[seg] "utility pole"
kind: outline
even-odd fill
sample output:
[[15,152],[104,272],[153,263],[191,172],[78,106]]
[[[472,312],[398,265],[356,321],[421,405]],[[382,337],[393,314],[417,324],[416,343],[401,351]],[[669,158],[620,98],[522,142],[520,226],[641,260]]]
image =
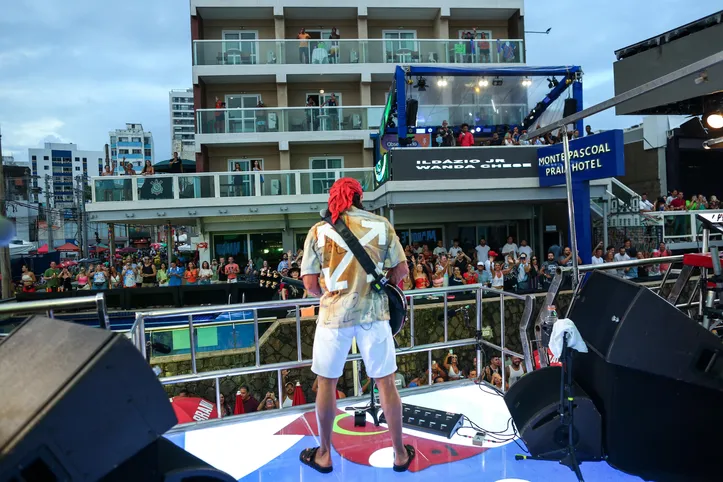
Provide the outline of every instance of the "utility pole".
[[[0,274],[2,274],[2,285],[1,298],[6,299],[11,298],[13,294],[11,289],[12,281],[12,277],[10,259],[10,250],[9,246],[0,246]],[[2,135],[0,131],[0,217],[4,218],[6,215],[6,189],[4,173],[4,168],[2,160],[2,142],[1,144]]]
[[79,204],[78,209],[79,221],[79,225],[78,227],[81,239],[81,251],[84,257],[88,256],[88,229],[87,216],[85,208],[85,184],[84,182],[85,174],[76,176],[77,186],[77,192]]
[[45,177],[45,195],[46,201],[45,205],[46,215],[46,222],[48,234],[48,253],[52,252],[54,247],[53,230],[53,214],[51,206],[50,207],[52,197],[50,189],[50,175],[46,174]]

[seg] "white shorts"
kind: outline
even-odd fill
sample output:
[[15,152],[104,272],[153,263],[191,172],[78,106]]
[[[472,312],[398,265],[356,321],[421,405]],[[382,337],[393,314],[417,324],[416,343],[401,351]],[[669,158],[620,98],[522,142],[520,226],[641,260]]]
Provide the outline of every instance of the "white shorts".
[[397,370],[394,341],[389,323],[385,321],[376,322],[341,328],[330,328],[317,323],[313,348],[312,372],[319,376],[332,379],[342,377],[345,362],[352,346],[352,339],[356,337],[357,348],[363,359],[367,375],[371,378],[375,379],[394,374]]

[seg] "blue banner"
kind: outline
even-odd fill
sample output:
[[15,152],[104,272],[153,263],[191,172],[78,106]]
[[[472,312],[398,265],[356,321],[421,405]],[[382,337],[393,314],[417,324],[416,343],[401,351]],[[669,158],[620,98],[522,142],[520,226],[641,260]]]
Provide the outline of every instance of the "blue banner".
[[[586,181],[625,175],[624,157],[624,143],[622,130],[612,130],[570,141],[570,159],[573,182]],[[540,148],[537,150],[539,185],[543,187],[565,184],[565,175],[563,149],[562,143]]]

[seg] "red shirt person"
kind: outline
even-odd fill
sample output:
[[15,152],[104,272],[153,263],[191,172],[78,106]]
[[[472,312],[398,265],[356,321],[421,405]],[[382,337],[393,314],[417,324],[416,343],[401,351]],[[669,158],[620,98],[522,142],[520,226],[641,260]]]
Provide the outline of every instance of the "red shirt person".
[[227,277],[227,283],[237,283],[237,276],[240,271],[238,264],[236,264],[233,257],[228,257],[228,264],[225,265],[224,270]]
[[465,123],[461,125],[461,130],[460,134],[458,138],[458,145],[465,147],[474,146],[474,138],[473,134],[469,130],[469,125]]

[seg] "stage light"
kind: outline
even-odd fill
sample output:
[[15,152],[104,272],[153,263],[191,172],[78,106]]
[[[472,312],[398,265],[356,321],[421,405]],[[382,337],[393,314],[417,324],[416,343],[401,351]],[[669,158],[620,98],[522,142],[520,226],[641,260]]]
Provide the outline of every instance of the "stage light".
[[447,86],[447,81],[442,77],[437,81],[437,85],[440,87],[444,87]]
[[417,88],[420,92],[426,91],[426,87],[427,83],[425,78],[421,76],[420,76],[418,77],[417,78],[417,84],[413,87]]
[[476,93],[480,93],[480,91],[481,91],[479,87],[475,87],[475,89],[474,89]]
[[482,78],[478,83],[479,87],[486,87],[489,85],[489,81],[485,78]]
[[494,79],[493,78],[492,85],[495,86],[501,86],[503,85],[503,81],[499,76]]
[[525,77],[521,82],[522,86],[527,87],[531,86],[532,82],[529,78]]
[[705,121],[708,126],[714,129],[718,129],[723,128],[723,112],[717,112],[707,113],[705,116]]
[[555,77],[550,78],[547,78],[548,84],[548,88],[552,89],[553,88],[558,86],[559,82]]

